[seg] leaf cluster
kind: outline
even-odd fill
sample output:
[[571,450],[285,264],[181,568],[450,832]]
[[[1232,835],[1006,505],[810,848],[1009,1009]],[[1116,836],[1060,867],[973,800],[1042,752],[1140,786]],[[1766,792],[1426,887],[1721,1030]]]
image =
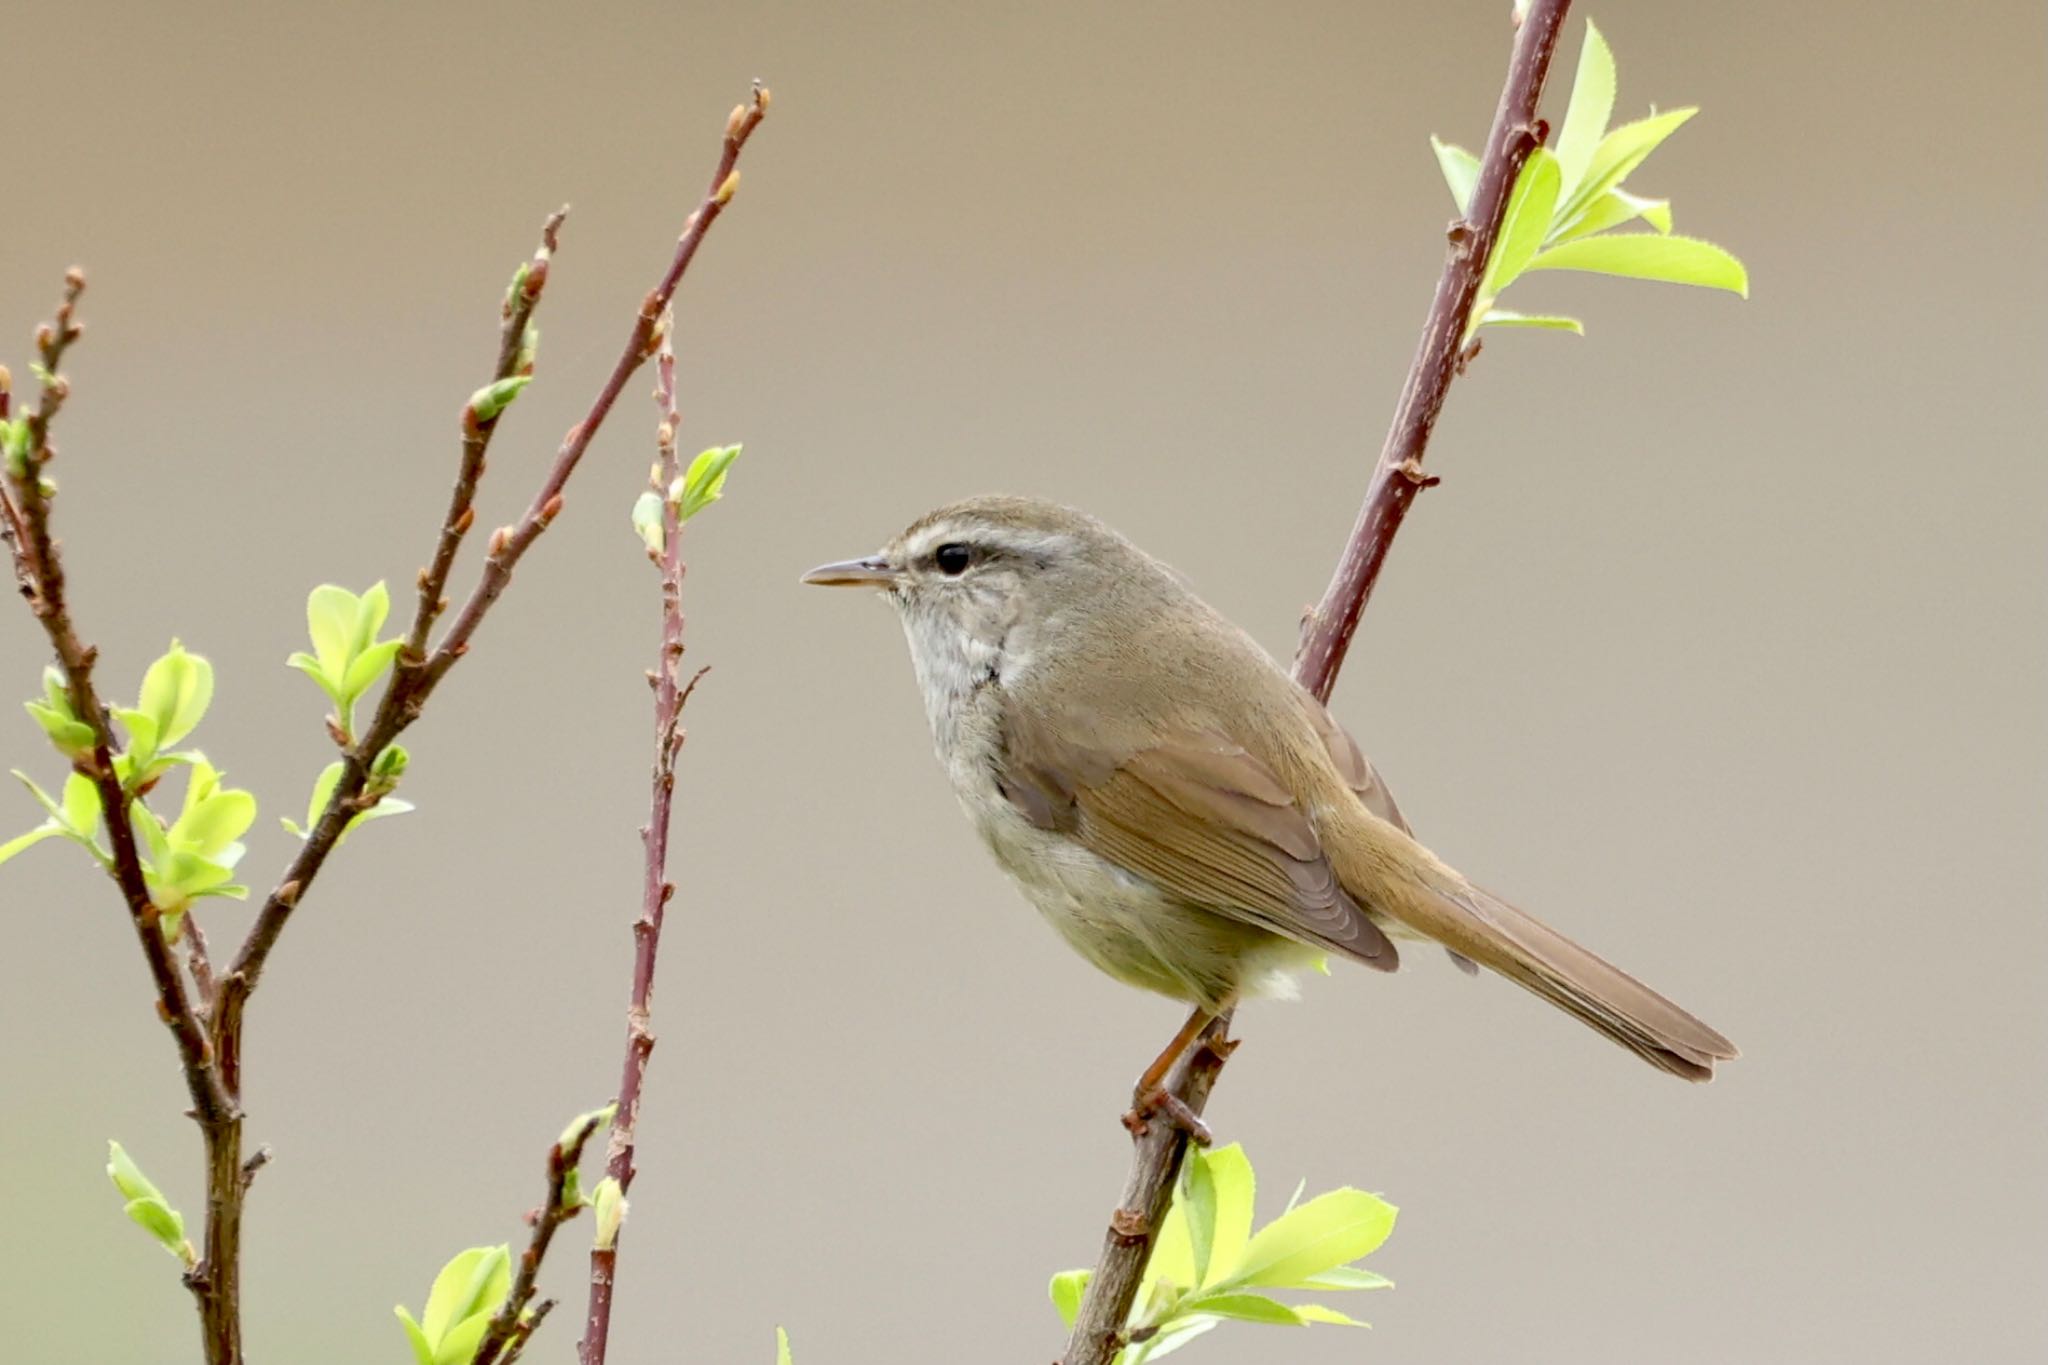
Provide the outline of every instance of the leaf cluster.
[[[1290,1326],[1321,1324],[1365,1326],[1345,1313],[1317,1303],[1284,1303],[1269,1290],[1306,1290],[1324,1293],[1387,1288],[1390,1280],[1350,1264],[1376,1250],[1393,1230],[1397,1209],[1375,1195],[1344,1186],[1301,1203],[1299,1186],[1283,1214],[1255,1232],[1252,1228],[1256,1183],[1252,1166],[1238,1143],[1210,1151],[1191,1146],[1138,1293],[1118,1365],[1140,1365],[1160,1358],[1227,1320]],[[1049,1295],[1071,1329],[1092,1272],[1072,1269],[1052,1277]]]

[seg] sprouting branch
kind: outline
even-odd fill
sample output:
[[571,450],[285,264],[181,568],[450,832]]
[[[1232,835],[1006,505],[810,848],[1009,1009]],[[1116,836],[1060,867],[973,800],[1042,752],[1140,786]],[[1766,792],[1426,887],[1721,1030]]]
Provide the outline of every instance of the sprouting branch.
[[517,524],[494,531],[478,583],[437,647],[424,660],[401,658],[367,733],[342,753],[343,769],[328,803],[300,851],[259,910],[256,921],[221,982],[222,994],[252,992],[286,922],[353,817],[362,811],[371,762],[418,717],[428,696],[466,650],[484,616],[503,592],[519,559],[562,510],[564,487],[632,374],[655,352],[657,326],[706,233],[729,202],[738,184],[737,159],[769,108],[769,91],[757,85],[749,103],[739,106],[728,123],[710,190],[687,220],[667,270],[643,302],[620,357],[582,420],[570,429],[530,505]]
[[[1465,217],[1451,224],[1446,261],[1396,411],[1353,531],[1325,596],[1305,622],[1294,675],[1305,688],[1326,701],[1389,546],[1417,492],[1435,481],[1420,464],[1451,381],[1471,352],[1462,349],[1464,333],[1520,167],[1546,134],[1535,114],[1570,0],[1532,0],[1520,22],[1510,66],[1483,152],[1480,171]],[[1158,1230],[1167,1212],[1188,1139],[1181,1126],[1156,1121],[1137,1134],[1126,1188],[1079,1309],[1061,1365],[1106,1365],[1126,1343],[1123,1333]],[[1217,1021],[1169,1080],[1169,1090],[1198,1118],[1231,1044],[1225,1043],[1227,1016]]]
[[533,1306],[540,1270],[558,1227],[578,1214],[583,1206],[577,1173],[585,1146],[608,1117],[608,1110],[583,1115],[548,1151],[546,1201],[529,1216],[532,1230],[505,1301],[493,1317],[471,1358],[471,1365],[498,1365],[516,1358],[539,1323],[554,1306],[552,1299]]
[[[24,443],[10,452],[0,484],[8,491],[4,511],[18,588],[49,640],[63,676],[73,714],[92,730],[91,748],[73,762],[76,770],[91,780],[97,793],[112,856],[112,869],[157,993],[157,1014],[173,1035],[212,1173],[240,1167],[239,1112],[198,1008],[189,994],[146,883],[134,829],[127,816],[131,800],[114,763],[120,747],[92,678],[98,652],[80,638],[71,614],[60,547],[51,530],[53,484],[46,471],[58,452],[50,441],[51,427],[71,388],[60,367],[66,353],[82,332],[74,312],[86,281],[77,269],[67,272],[64,293],[53,320],[37,329],[40,389],[38,405],[23,414]],[[201,1260],[184,1276],[197,1301],[208,1360],[216,1363],[237,1358],[239,1333],[233,1241],[215,1238],[210,1198],[208,1235]]]
[[[675,355],[665,327],[657,361],[656,402],[660,410],[654,483],[661,492],[662,549],[649,552],[660,572],[661,631],[656,666],[648,675],[654,695],[654,741],[649,818],[641,833],[644,851],[642,904],[633,928],[635,946],[618,1108],[608,1145],[607,1172],[623,1198],[634,1180],[637,1130],[641,1093],[655,1040],[651,1027],[652,993],[666,905],[675,891],[666,874],[676,757],[685,736],[680,715],[696,680],[680,682],[685,622],[680,593],[685,572],[678,506],[666,493],[680,473],[676,442],[679,420],[675,392]],[[587,1314],[579,1352],[580,1365],[605,1365],[616,1272],[616,1235],[599,1238],[591,1253]]]

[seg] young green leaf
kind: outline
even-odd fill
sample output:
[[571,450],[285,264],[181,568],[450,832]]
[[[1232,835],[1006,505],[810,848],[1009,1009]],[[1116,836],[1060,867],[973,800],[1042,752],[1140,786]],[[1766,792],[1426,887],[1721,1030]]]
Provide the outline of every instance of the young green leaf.
[[460,1323],[480,1314],[487,1319],[502,1303],[510,1289],[510,1251],[508,1245],[467,1249],[446,1263],[434,1280],[420,1325],[428,1340],[438,1348],[450,1331]]
[[1302,1278],[1297,1287],[1315,1290],[1363,1291],[1393,1287],[1393,1282],[1385,1277],[1353,1266],[1345,1265],[1336,1267]]
[[1075,1320],[1087,1286],[1092,1276],[1092,1270],[1076,1269],[1055,1274],[1050,1281],[1049,1290],[1050,1297],[1065,1326],[1071,1328]]
[[435,1365],[433,1344],[428,1340],[423,1329],[405,1306],[399,1305],[394,1310],[404,1329],[415,1354],[417,1365]]
[[1260,1230],[1247,1247],[1237,1280],[1250,1286],[1279,1287],[1299,1285],[1304,1279],[1357,1260],[1379,1247],[1393,1230],[1397,1210],[1376,1196],[1355,1189],[1341,1188],[1310,1199]]
[[65,836],[66,831],[52,820],[0,844],[0,864],[4,864],[19,853],[48,838]]
[[793,1365],[793,1359],[787,1332],[779,1325],[776,1330],[777,1342],[777,1365]]
[[1294,1311],[1305,1324],[1321,1324],[1363,1327],[1368,1327],[1367,1323],[1342,1312],[1320,1304],[1299,1304],[1292,1306]]
[[1560,175],[1557,158],[1540,146],[1532,151],[1510,194],[1503,225],[1479,292],[1482,301],[1495,298],[1519,275],[1538,250],[1549,227],[1559,191]]
[[1545,243],[1553,245],[1610,229],[1640,218],[1661,233],[1669,233],[1674,226],[1669,200],[1642,197],[1620,188],[1613,188],[1591,203],[1577,218],[1555,224]]
[[1584,237],[1539,252],[1528,264],[1528,270],[1567,269],[1720,289],[1747,297],[1749,280],[1741,262],[1725,249],[1704,240],[1676,235],[1641,233]]
[[1306,1326],[1306,1321],[1294,1308],[1263,1295],[1239,1292],[1235,1293],[1203,1295],[1187,1301],[1183,1306],[1186,1312],[1209,1314],[1246,1321],[1278,1325]]
[[531,380],[531,375],[519,375],[497,381],[476,391],[469,400],[468,408],[476,423],[481,424],[496,420]]
[[24,702],[25,708],[57,749],[67,758],[76,759],[92,751],[95,742],[92,728],[77,718],[67,691],[63,674],[53,664],[44,670],[44,700]]
[[1601,141],[1577,185],[1565,196],[1557,217],[1562,222],[1576,217],[1591,203],[1619,184],[1643,162],[1656,147],[1699,111],[1696,107],[1688,107],[1634,121],[1610,131]]
[[1214,1191],[1216,1210],[1207,1284],[1218,1283],[1236,1274],[1251,1235],[1256,1184],[1253,1169],[1240,1144],[1232,1144],[1200,1153]]
[[609,1250],[615,1246],[617,1236],[628,1211],[629,1202],[624,1198],[618,1178],[607,1175],[594,1187],[589,1202],[593,1208],[595,1225],[594,1248],[600,1250]]
[[124,1200],[124,1212],[168,1251],[189,1265],[196,1259],[193,1250],[185,1238],[183,1217],[173,1209],[118,1142],[110,1141],[107,1174]]
[[1589,18],[1566,114],[1555,147],[1561,174],[1562,192],[1567,195],[1578,185],[1606,131],[1615,100],[1618,78],[1612,51]]
[[742,445],[707,448],[693,459],[685,474],[673,483],[669,491],[669,500],[675,507],[679,520],[686,522],[721,497],[724,484],[730,467],[742,452]]
[[1122,1365],[1148,1365],[1179,1349],[1198,1337],[1220,1325],[1223,1319],[1213,1315],[1197,1315],[1176,1320],[1162,1327],[1157,1335],[1128,1349],[1123,1357]]
[[663,502],[661,495],[657,491],[649,490],[641,493],[633,506],[630,517],[632,527],[639,536],[651,557],[658,558],[665,553],[665,529],[662,516]]
[[1492,307],[1481,316],[1480,326],[1491,326],[1546,329],[1567,331],[1579,335],[1584,335],[1584,326],[1578,319],[1553,315],[1528,315]]
[[1478,157],[1463,148],[1443,142],[1433,135],[1430,140],[1444,178],[1460,215],[1469,212],[1469,203],[1480,169]]
[[149,665],[142,684],[138,709],[149,715],[155,724],[155,742],[152,749],[176,744],[198,726],[210,703],[214,688],[214,672],[208,659],[187,652],[175,638],[168,652]]
[[1184,1163],[1178,1202],[1182,1208],[1189,1236],[1193,1265],[1192,1287],[1207,1283],[1210,1277],[1218,1211],[1217,1192],[1213,1175],[1200,1147],[1192,1144]]
[[488,1329],[492,1315],[492,1311],[479,1311],[451,1327],[435,1348],[434,1365],[469,1365],[484,1335]]

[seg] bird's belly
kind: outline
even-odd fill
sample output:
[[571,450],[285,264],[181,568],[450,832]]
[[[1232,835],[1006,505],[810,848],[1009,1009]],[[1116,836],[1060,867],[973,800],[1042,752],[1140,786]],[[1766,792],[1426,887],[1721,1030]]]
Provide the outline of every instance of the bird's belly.
[[1130,985],[1217,1009],[1247,995],[1293,996],[1293,972],[1315,964],[1321,956],[1313,950],[1256,926],[1183,901],[1145,878],[1104,860],[1076,841],[1031,824],[995,791],[983,799],[962,789],[962,803],[991,852],[1029,900],[1070,945],[1102,971]]

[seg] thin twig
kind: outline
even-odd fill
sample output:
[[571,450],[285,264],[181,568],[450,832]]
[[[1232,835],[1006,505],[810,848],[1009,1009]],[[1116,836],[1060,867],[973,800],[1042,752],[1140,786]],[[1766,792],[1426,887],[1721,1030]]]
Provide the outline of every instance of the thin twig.
[[557,1228],[578,1214],[583,1206],[580,1192],[572,1188],[585,1145],[605,1120],[601,1113],[587,1115],[549,1149],[547,1161],[547,1195],[544,1203],[529,1216],[533,1229],[504,1303],[493,1317],[471,1359],[472,1365],[495,1365],[516,1355],[553,1302],[536,1308],[530,1318],[525,1311],[536,1295],[538,1275]]
[[[617,1113],[608,1145],[607,1171],[624,1196],[634,1180],[636,1141],[642,1087],[656,1038],[651,1029],[652,992],[666,907],[675,890],[666,875],[676,757],[684,739],[681,711],[695,682],[680,684],[679,670],[685,647],[681,590],[685,572],[679,511],[667,492],[681,471],[676,444],[679,415],[676,404],[675,359],[668,327],[664,325],[657,363],[656,402],[661,413],[657,433],[658,457],[652,482],[661,498],[662,547],[648,552],[660,571],[661,641],[655,669],[648,675],[654,694],[654,743],[649,817],[641,832],[644,854],[642,907],[633,927],[635,948]],[[580,1365],[605,1365],[616,1272],[616,1235],[592,1249],[585,1330],[578,1349]]]
[[[0,477],[10,490],[6,515],[18,587],[52,645],[74,715],[92,730],[92,749],[74,760],[74,769],[91,780],[99,797],[112,858],[112,869],[157,993],[157,1013],[172,1033],[205,1146],[209,1172],[240,1168],[240,1114],[199,1013],[192,1000],[150,894],[128,811],[132,799],[117,774],[115,760],[120,748],[92,679],[98,651],[81,639],[71,617],[60,550],[50,528],[52,486],[45,471],[56,455],[49,430],[71,387],[60,368],[66,352],[82,331],[74,312],[86,281],[77,269],[67,273],[63,297],[52,321],[37,329],[41,384],[38,405],[22,415],[28,437],[22,462]],[[236,1306],[236,1250],[232,1237],[216,1237],[211,1202],[204,1252],[184,1278],[197,1301],[209,1365],[230,1365],[239,1358],[239,1316]]]
[[711,190],[687,221],[667,271],[643,302],[623,352],[582,421],[571,428],[529,508],[517,525],[494,532],[480,580],[439,645],[417,665],[401,658],[368,731],[342,754],[343,769],[328,803],[300,851],[259,910],[254,924],[221,984],[221,992],[252,992],[286,922],[354,815],[375,802],[365,800],[371,762],[417,718],[428,696],[466,650],[479,624],[505,588],[518,561],[562,509],[562,490],[630,377],[653,354],[656,326],[704,237],[736,190],[739,153],[768,110],[769,92],[757,84],[752,99],[729,121]]
[[[1516,176],[1545,131],[1535,114],[1570,0],[1534,0],[1520,23],[1510,67],[1483,152],[1481,168],[1465,217],[1451,224],[1446,260],[1411,368],[1354,529],[1323,600],[1305,621],[1294,675],[1304,688],[1326,701],[1390,544],[1417,492],[1435,482],[1420,463],[1460,359],[1463,336]],[[1125,1344],[1124,1330],[1185,1154],[1187,1136],[1179,1126],[1156,1121],[1135,1137],[1130,1175],[1064,1353],[1062,1365],[1106,1365]],[[1168,1086],[1194,1116],[1201,1115],[1222,1060],[1213,1041],[1183,1061]],[[1228,1017],[1213,1025],[1205,1040],[1223,1040]]]

